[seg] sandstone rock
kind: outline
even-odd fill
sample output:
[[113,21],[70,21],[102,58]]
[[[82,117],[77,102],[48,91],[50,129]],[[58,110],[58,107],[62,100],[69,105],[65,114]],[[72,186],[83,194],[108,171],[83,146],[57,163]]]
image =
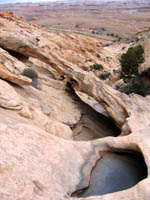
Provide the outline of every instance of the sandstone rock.
[[[4,81],[0,80],[0,106],[6,108],[19,110],[23,108],[23,103],[27,101],[33,115],[33,120],[21,117],[12,111],[4,112],[0,112],[0,151],[1,155],[0,162],[1,171],[0,176],[0,197],[4,200],[24,199],[43,200],[75,200],[79,199],[92,200],[118,200],[122,199],[127,200],[131,199],[138,200],[150,200],[150,177],[149,173],[150,169],[150,144],[149,146],[150,135],[149,131],[150,125],[149,108],[150,96],[144,97],[135,94],[129,96],[120,93],[102,82],[92,73],[88,73],[81,68],[88,57],[96,60],[96,54],[100,53],[104,50],[108,53],[107,49],[102,49],[101,45],[97,41],[81,38],[75,34],[71,36],[63,33],[57,34],[41,28],[36,25],[29,24],[23,20],[16,18],[11,14],[6,13],[1,16],[3,20],[3,26],[0,27],[0,44],[4,49],[14,51],[26,57],[33,57],[49,65],[56,70],[60,77],[64,76],[66,80],[75,91],[84,93],[103,106],[111,118],[122,131],[121,136],[117,137],[107,137],[86,142],[65,140],[55,135],[69,139],[73,136],[70,127],[77,125],[82,118],[81,107],[76,102],[77,100],[73,94],[69,94],[62,89],[58,89],[42,84],[42,92],[30,86],[16,87],[12,87]],[[143,155],[147,170],[144,168],[146,176],[142,177],[142,180],[129,189],[99,196],[72,198],[71,194],[89,186],[91,173],[96,163],[101,161],[105,153],[126,152],[134,152]],[[51,109],[51,114],[50,118],[46,115],[42,113],[41,106],[45,102]],[[89,101],[89,104],[92,108],[94,101]],[[111,64],[110,58],[104,61]],[[110,167],[105,163],[104,168]],[[13,59],[9,62],[14,63]],[[11,73],[15,74],[15,70]],[[91,125],[95,128],[97,126]]]
[[[59,90],[55,88],[44,85],[43,87],[43,91],[41,95],[41,97],[51,109],[51,114],[50,116],[63,123],[71,126],[72,125],[77,124],[80,119],[81,113],[78,103],[74,100],[75,98],[70,95],[65,91],[63,90]],[[44,105],[44,101],[42,104]]]
[[[90,39],[78,34],[72,34],[72,35],[65,33],[60,33],[51,32],[36,25],[32,24],[28,25],[24,20],[18,19],[16,24],[15,22],[7,19],[7,14],[9,19],[10,18],[8,13],[1,15],[4,25],[0,29],[0,45],[5,49],[15,52],[19,53],[19,55],[23,55],[27,57],[31,57],[39,60],[48,65],[47,69],[51,71],[56,78],[58,74],[54,72],[59,72],[59,76],[64,75],[62,72],[61,67],[69,68],[74,69],[80,71],[84,71],[84,67],[86,67],[86,63],[89,58],[95,63],[103,65],[105,69],[110,71],[110,65],[111,67],[111,71],[119,67],[120,65],[118,55],[119,50],[117,51],[112,48],[111,49],[107,48],[103,49],[102,46],[98,40],[90,38]],[[96,55],[102,55],[100,60]],[[34,60],[28,59],[33,62],[39,63]],[[45,67],[45,64],[42,66]],[[53,68],[53,70],[50,69]]]
[[90,96],[89,96],[85,93],[79,92],[81,91],[76,91],[76,93],[82,100],[83,101],[87,104],[91,106],[92,108],[98,112],[103,114],[106,115],[107,115],[106,111],[105,110],[95,99]]
[[58,136],[58,137],[70,140],[73,138],[73,134],[69,126],[66,125],[54,119],[50,118],[48,121],[48,123],[44,126],[46,127],[46,131],[52,134],[53,135]]
[[[58,137],[66,139],[71,140],[73,135],[71,130],[70,127],[49,116],[44,114],[42,110],[39,109],[41,108],[33,107],[33,103],[32,105],[32,109],[31,107],[32,113],[32,117],[36,123],[37,126],[41,128],[47,132],[52,135],[54,135]],[[22,113],[21,114],[22,116]],[[23,114],[24,116],[24,113]]]
[[[46,64],[46,63],[41,61],[37,58],[29,57],[29,63],[27,63],[28,65],[33,67],[34,70],[34,68],[39,71],[39,75],[40,77],[43,73],[47,78],[52,78],[59,79],[60,77],[59,73],[50,65]],[[45,72],[44,70],[45,68]]]
[[51,110],[47,104],[46,103],[42,103],[41,106],[42,111],[44,114],[49,116],[51,112]]
[[23,107],[19,113],[19,115],[28,119],[32,119],[33,118],[32,113],[28,105],[23,105]]
[[[97,160],[99,160],[102,156],[104,151],[111,151],[111,149],[130,149],[138,151],[137,145],[134,145],[136,140],[139,147],[141,147],[148,167],[149,165],[149,161],[148,157],[149,153],[147,143],[142,136],[137,134],[129,136],[116,138],[110,137],[103,139],[90,142],[76,142],[64,140],[53,136],[45,132],[41,129],[35,126],[23,123],[10,117],[4,115],[0,117],[0,126],[1,166],[4,169],[1,174],[0,189],[0,194],[3,198],[8,200],[21,198],[26,199],[30,198],[35,199],[52,199],[56,200],[60,199],[64,200],[73,198],[69,197],[74,191],[84,188],[88,186],[91,171]],[[90,197],[84,199],[97,199],[106,200],[123,198],[127,200],[132,196],[135,200],[139,200],[139,194],[141,199],[149,200],[148,186],[150,182],[149,177],[132,188],[127,190],[101,196]],[[3,180],[4,176],[7,187]]]
[[18,94],[15,91],[9,84],[4,81],[0,79],[0,106],[4,108],[16,110],[18,110],[22,109],[23,105],[23,103],[20,98]]
[[30,79],[20,75],[21,76],[17,76],[8,72],[8,71],[1,69],[0,70],[0,78],[4,79],[16,84],[21,85],[31,85],[31,81],[32,82]]
[[140,42],[144,48],[144,59],[145,59],[144,63],[140,65],[139,70],[141,72],[145,71],[149,69],[150,59],[149,52],[150,54],[150,48],[149,50],[150,43],[150,39],[148,38],[144,38],[143,41]]
[[120,79],[120,80],[114,83],[113,88],[117,90],[124,86],[125,84],[123,80],[124,79]]
[[21,75],[21,71],[22,72],[24,68],[26,68],[25,64],[19,61],[14,57],[13,57],[6,51],[0,48],[0,78],[5,79],[13,83],[20,85],[31,85],[31,83],[32,81],[28,78]]
[[1,17],[8,20],[13,21],[20,20],[18,19],[24,20],[24,18],[22,17],[17,16],[12,12],[7,11],[9,12],[4,12],[0,13],[0,17]]

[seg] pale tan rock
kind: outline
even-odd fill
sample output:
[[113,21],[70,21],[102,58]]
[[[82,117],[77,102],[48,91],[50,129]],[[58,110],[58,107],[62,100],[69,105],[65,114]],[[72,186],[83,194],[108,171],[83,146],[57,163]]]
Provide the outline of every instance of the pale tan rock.
[[22,70],[26,68],[26,65],[23,63],[19,61],[14,57],[13,57],[6,51],[0,48],[0,78],[4,79],[16,84],[21,85],[31,85],[32,81],[32,80],[26,77],[21,75],[21,71],[22,72],[24,71]]
[[[99,40],[97,39],[83,37],[83,36],[75,33],[71,35],[66,33],[58,33],[50,31],[33,24],[28,25],[28,23],[23,20],[19,19],[15,24],[13,20],[7,20],[7,14],[9,19],[10,17],[8,13],[4,16],[6,17],[1,16],[4,24],[0,29],[0,43],[3,48],[17,52],[29,58],[30,63],[37,64],[41,66],[45,67],[57,78],[61,77],[65,73],[62,73],[61,67],[65,67],[67,69],[73,69],[77,70],[82,71],[86,70],[86,64],[88,60],[92,60],[92,63],[96,63],[102,65],[106,71],[113,71],[113,69],[118,69],[120,66],[119,60],[118,53],[120,49],[118,47],[110,48],[103,48]],[[37,59],[41,62],[45,63],[49,66],[38,62]],[[96,55],[100,55],[100,59],[98,56]]]
[[[64,33],[58,34],[50,32],[35,25],[30,24],[15,17],[11,14],[7,13],[0,16],[3,18],[3,25],[0,29],[0,45],[4,48],[18,52],[26,56],[34,57],[54,68],[60,75],[64,75],[75,90],[86,94],[102,105],[113,120],[122,131],[122,136],[116,137],[107,137],[86,142],[78,142],[66,140],[52,135],[57,135],[68,139],[71,135],[69,127],[63,126],[63,123],[73,126],[81,120],[81,113],[74,99],[67,95],[65,91],[43,85],[43,91],[38,91],[32,86],[19,88],[14,87],[16,91],[6,82],[0,80],[1,90],[0,103],[2,107],[14,109],[21,109],[23,104],[17,92],[21,95],[23,100],[29,96],[27,100],[33,114],[33,120],[26,119],[15,114],[15,112],[0,112],[0,162],[1,166],[0,181],[0,197],[4,200],[32,199],[35,200],[62,200],[83,199],[70,197],[73,192],[80,190],[89,186],[91,172],[98,160],[100,160],[104,152],[123,151],[135,151],[141,153],[143,156],[148,170],[146,178],[133,187],[129,189],[100,196],[95,196],[84,199],[95,200],[118,200],[122,199],[127,200],[131,199],[138,200],[150,200],[150,177],[149,173],[150,169],[150,144],[149,146],[150,135],[149,131],[150,125],[149,108],[150,96],[142,97],[138,95],[132,95],[128,96],[120,93],[106,85],[92,74],[86,72],[81,68],[86,57],[95,58],[97,53],[102,52],[102,47],[98,42],[87,39],[82,39],[76,35],[70,36]],[[52,110],[51,119],[41,111],[41,104],[45,101]],[[111,64],[111,59],[105,60]],[[70,51],[75,52],[74,56]]]
[[[25,199],[55,199],[63,199],[76,188],[80,181],[80,168],[84,163],[84,158],[92,151],[92,147],[89,143],[81,144],[76,146],[74,142],[69,142],[66,140],[62,140],[49,134],[45,132],[41,129],[29,124],[19,123],[19,121],[16,121],[9,117],[0,116],[0,133],[1,131],[0,139],[1,165],[4,170],[3,174],[1,172],[0,187],[0,195],[5,199],[16,199],[20,198]],[[98,152],[90,158],[89,162],[91,166],[95,159],[99,157],[99,153]],[[91,167],[87,166],[83,172],[87,174],[82,176],[87,176],[89,172]],[[77,146],[81,146],[85,150],[81,153]],[[3,175],[8,186],[6,187],[2,179]],[[4,151],[7,146],[7,153]],[[71,156],[71,151],[73,151],[73,156]]]
[[105,110],[98,102],[99,101],[97,101],[92,97],[88,95],[85,93],[83,93],[79,91],[75,91],[78,96],[79,96],[81,100],[90,106],[95,110],[100,113],[105,114],[103,115],[107,115],[106,111]]
[[16,110],[18,110],[22,109],[23,105],[23,103],[20,98],[18,94],[15,91],[9,84],[4,81],[0,79],[0,106],[4,108]]
[[69,126],[66,125],[54,119],[51,119],[51,117],[48,121],[48,123],[44,126],[46,127],[46,131],[52,134],[53,135],[58,136],[58,137],[70,140],[73,138],[73,134]]
[[[72,192],[88,186],[89,182],[90,173],[96,162],[103,155],[102,151],[109,151],[114,148],[121,149],[127,149],[139,151],[139,149],[135,143],[141,148],[145,158],[146,164],[148,165],[150,160],[146,157],[150,154],[146,151],[149,149],[147,141],[140,135],[128,136],[116,138],[110,137],[104,139],[87,142],[76,142],[64,140],[53,136],[39,128],[30,124],[26,124],[9,116],[0,114],[0,138],[1,166],[3,170],[1,173],[0,186],[0,195],[5,199],[9,200],[21,198],[24,199],[28,199],[32,197],[32,199],[52,199],[56,200],[61,199],[63,200],[68,199],[77,199],[69,197]],[[132,188],[127,190],[101,196],[97,196],[83,199],[95,199],[106,200],[123,198],[127,200],[131,197],[136,200],[142,199],[147,200],[149,199],[149,186],[150,180],[148,177]],[[7,188],[3,180],[4,176]],[[148,131],[146,134],[148,137]],[[84,198],[77,198],[82,199]]]
[[144,40],[140,42],[142,45],[144,49],[144,63],[140,65],[139,70],[141,72],[145,71],[149,69],[150,59],[150,55],[149,57],[150,51],[150,47],[149,49],[150,43],[150,39],[146,37],[143,39]]
[[45,77],[51,78],[51,76],[52,74],[54,78],[59,79],[60,77],[59,73],[54,69],[51,65],[47,64],[46,63],[39,60],[38,59],[38,58],[29,57],[29,64],[32,65],[33,69],[35,65],[36,71],[39,67],[39,74],[41,76],[38,78],[41,78],[42,73],[43,75],[42,70],[40,70],[41,69],[46,69],[45,73],[43,74],[45,75],[47,76]]
[[30,79],[20,75],[21,76],[17,76],[13,74],[12,74],[9,72],[3,69],[0,69],[0,78],[4,79],[16,84],[21,85],[31,85],[31,81],[32,82]]
[[66,125],[53,118],[49,117],[43,113],[40,109],[36,108],[33,107],[33,104],[32,107],[32,114],[33,118],[36,122],[38,126],[50,134],[54,135],[58,137],[66,139],[71,140],[73,136],[73,134],[69,126]]
[[32,113],[29,107],[29,106],[24,104],[23,107],[19,113],[19,115],[28,119],[32,119],[33,117]]
[[119,79],[121,80],[116,81],[113,86],[113,88],[117,90],[121,88],[121,87],[125,85],[124,81],[122,80],[124,79]]
[[[81,112],[78,104],[76,104],[76,102],[66,91],[57,89],[52,87],[49,87],[45,85],[43,86],[43,90],[42,92],[41,97],[47,104],[51,110],[51,112],[50,116],[53,118],[54,118],[59,121],[68,125],[73,125],[77,123],[80,119],[81,115]],[[57,82],[56,83],[57,85]],[[44,102],[43,103],[44,105]]]

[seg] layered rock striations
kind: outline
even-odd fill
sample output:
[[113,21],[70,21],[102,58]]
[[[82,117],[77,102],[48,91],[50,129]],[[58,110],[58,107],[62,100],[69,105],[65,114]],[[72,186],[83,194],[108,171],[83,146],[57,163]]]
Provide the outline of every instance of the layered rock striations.
[[[73,35],[51,32],[34,24],[29,24],[24,20],[15,16],[11,13],[2,13],[0,17],[0,90],[0,167],[0,198],[4,200],[24,200],[28,199],[43,200],[87,199],[92,200],[118,200],[123,199],[146,200],[150,200],[150,180],[149,176],[150,164],[150,147],[149,143],[150,135],[149,131],[150,123],[149,115],[150,111],[149,104],[150,100],[149,96],[144,97],[134,94],[128,96],[113,89],[98,78],[95,73],[85,69],[83,66],[87,59],[91,59],[97,63],[102,64],[103,60],[97,58],[97,54],[102,55],[108,51],[102,48],[100,42],[81,37],[78,35]],[[124,190],[102,195],[97,195],[89,197],[71,197],[72,193],[76,192],[88,187],[90,183],[91,173],[97,162],[103,163],[104,155],[108,153],[134,153],[141,156],[146,166],[142,168],[145,175],[131,187]],[[38,80],[41,86],[41,91],[31,86],[32,80],[21,75],[26,68],[34,69],[38,75]],[[79,133],[83,131],[83,126],[86,134],[86,128],[91,136],[89,141],[73,141],[74,135],[74,131]],[[103,106],[110,117],[109,119],[101,114],[93,110],[95,102]],[[87,95],[83,103],[75,93],[81,92]],[[105,123],[110,126],[109,120],[117,125],[113,131],[108,127],[103,128]],[[88,106],[87,103],[90,98],[94,99],[92,104],[92,99]],[[110,61],[115,64],[116,57]],[[105,65],[109,66],[106,61]]]

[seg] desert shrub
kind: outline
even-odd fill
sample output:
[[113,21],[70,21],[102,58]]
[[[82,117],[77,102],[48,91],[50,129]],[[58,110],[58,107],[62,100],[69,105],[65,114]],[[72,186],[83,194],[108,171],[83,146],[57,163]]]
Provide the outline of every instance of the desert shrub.
[[106,30],[103,26],[101,29],[102,31],[106,31]]
[[37,79],[38,77],[37,73],[32,69],[28,68],[29,69],[24,69],[22,74],[25,76],[26,76],[33,80],[33,79]]
[[111,33],[110,36],[114,37],[114,35],[115,34]]
[[98,64],[96,63],[92,65],[91,64],[90,69],[94,71],[97,70],[102,70],[103,68],[104,67],[100,64]]
[[39,80],[35,78],[33,79],[32,80],[32,86],[36,88],[37,89],[41,90],[41,86],[38,81]]
[[105,80],[111,76],[111,73],[107,72],[103,73],[98,77],[102,80]]
[[130,81],[127,85],[122,87],[121,89],[120,87],[120,92],[127,94],[134,93],[144,96],[146,95],[147,91],[146,92],[146,87],[144,82],[141,78],[137,77],[135,78],[134,78],[131,80]]
[[124,50],[126,47],[124,45],[121,50]]
[[120,61],[121,65],[122,74],[123,78],[127,77],[131,78],[132,77],[138,76],[139,72],[138,70],[139,64],[143,63],[144,61],[143,55],[144,51],[143,47],[141,45],[137,45],[139,46],[132,47],[127,50],[127,52],[122,54],[121,57]]
[[141,75],[143,77],[145,77],[150,78],[150,66],[149,68],[142,72]]
[[92,62],[92,59],[88,59],[87,61]]
[[98,53],[97,56],[96,54],[97,58],[101,58],[101,57]]
[[32,86],[40,90],[41,90],[41,87],[38,81],[38,74],[36,73],[37,72],[32,69],[28,68],[29,69],[24,69],[22,75],[23,75],[31,79],[32,79]]
[[111,45],[108,43],[102,45],[103,47],[107,47]]

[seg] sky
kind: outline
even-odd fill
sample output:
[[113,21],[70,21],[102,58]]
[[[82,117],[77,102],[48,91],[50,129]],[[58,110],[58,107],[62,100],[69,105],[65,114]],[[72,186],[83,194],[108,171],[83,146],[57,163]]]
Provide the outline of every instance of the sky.
[[31,2],[40,2],[53,1],[58,1],[56,0],[0,0],[0,4],[12,3],[16,3],[19,2],[17,3]]
[[[16,3],[19,2],[17,3],[31,2],[36,2],[34,3],[38,2],[42,2],[51,1],[51,2],[56,1],[62,1],[60,0],[0,0],[0,4],[12,3]],[[126,1],[124,0],[98,0],[101,2],[106,1],[104,2],[109,1]],[[67,0],[65,1],[70,1],[70,2],[73,0]],[[129,1],[131,0],[127,0]]]

